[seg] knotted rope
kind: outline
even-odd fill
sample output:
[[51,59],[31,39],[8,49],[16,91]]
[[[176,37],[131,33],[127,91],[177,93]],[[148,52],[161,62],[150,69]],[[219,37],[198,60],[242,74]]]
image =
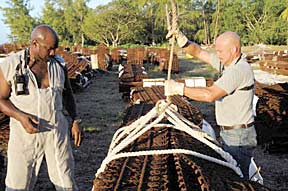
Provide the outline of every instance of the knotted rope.
[[[167,24],[167,28],[169,32],[174,31],[177,29],[177,25],[178,17],[176,5],[175,0],[171,0],[172,12],[172,24],[171,26],[170,15],[168,10],[168,6],[166,4],[166,12]],[[169,41],[171,44],[170,55],[169,60],[168,71],[167,80],[170,80],[171,78],[171,74],[173,59],[173,55],[175,40],[175,35],[172,33],[171,41]]]

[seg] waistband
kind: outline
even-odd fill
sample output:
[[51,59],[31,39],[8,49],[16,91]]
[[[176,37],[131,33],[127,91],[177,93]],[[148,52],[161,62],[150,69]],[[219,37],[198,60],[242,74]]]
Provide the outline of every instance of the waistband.
[[223,130],[228,130],[239,129],[243,128],[244,129],[254,126],[254,122],[253,122],[246,124],[242,124],[231,126],[220,126],[220,129]]

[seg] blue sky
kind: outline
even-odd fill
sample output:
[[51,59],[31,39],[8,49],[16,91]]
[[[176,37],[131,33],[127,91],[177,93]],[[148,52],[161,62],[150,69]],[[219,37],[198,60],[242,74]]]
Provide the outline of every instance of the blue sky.
[[[2,10],[0,10],[0,44],[2,44],[8,42],[8,34],[10,34],[9,26],[4,24],[3,19],[4,19]],[[30,6],[34,8],[33,9],[30,14],[34,17],[38,17],[38,18],[42,15],[41,12],[44,6],[44,0],[30,0]],[[112,0],[90,0],[90,1],[88,4],[89,7],[94,8],[99,5],[103,5],[106,4]],[[7,0],[0,0],[0,7],[8,7]]]

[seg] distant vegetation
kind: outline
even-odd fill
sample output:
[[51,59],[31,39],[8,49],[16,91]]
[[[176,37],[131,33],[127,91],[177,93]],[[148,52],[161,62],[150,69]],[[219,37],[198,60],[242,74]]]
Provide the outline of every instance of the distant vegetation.
[[[28,0],[7,0],[11,6],[1,8],[5,17],[4,21],[11,29],[10,40],[22,43],[28,43],[32,28],[41,23],[47,24],[53,27],[59,34],[61,43],[72,45],[76,44],[84,46],[92,45],[103,43],[112,47],[128,44],[155,45],[161,45],[167,42],[165,36],[167,32],[165,10],[165,5],[170,6],[170,1],[156,0],[114,0],[106,5],[96,7],[92,9],[87,6],[88,0],[45,0],[45,5],[43,9],[41,18],[34,18],[30,15],[31,7]],[[202,44],[209,45],[213,43],[217,35],[227,30],[235,31],[241,36],[244,45],[264,44],[277,45],[288,45],[288,0],[181,0],[177,1],[179,12],[179,27],[190,39]]]

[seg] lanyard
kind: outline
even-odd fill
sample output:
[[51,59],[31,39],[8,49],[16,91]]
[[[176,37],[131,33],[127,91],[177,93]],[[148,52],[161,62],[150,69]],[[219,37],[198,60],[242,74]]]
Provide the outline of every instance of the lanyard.
[[[219,68],[218,80],[222,75],[224,70],[225,70],[224,65],[221,64],[223,63],[220,63]],[[242,52],[235,63],[235,65],[239,62],[242,56]]]

